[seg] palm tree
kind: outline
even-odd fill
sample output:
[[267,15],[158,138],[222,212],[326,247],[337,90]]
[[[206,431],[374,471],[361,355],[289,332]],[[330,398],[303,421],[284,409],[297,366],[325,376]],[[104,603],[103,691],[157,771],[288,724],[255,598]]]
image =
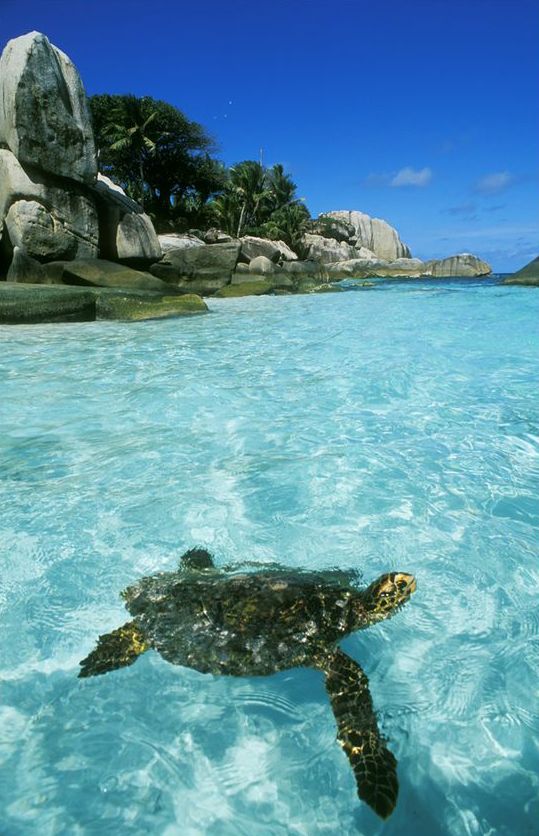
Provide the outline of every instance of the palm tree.
[[235,236],[240,237],[242,229],[246,226],[258,226],[264,219],[264,208],[270,196],[270,190],[268,186],[266,169],[258,162],[250,160],[246,160],[234,166],[230,171],[230,189],[236,197],[241,209]]
[[105,134],[109,141],[111,150],[120,153],[124,152],[136,162],[136,168],[138,172],[138,181],[134,184],[137,198],[144,208],[145,180],[145,173],[144,168],[146,160],[155,154],[157,142],[161,137],[155,135],[152,137],[149,128],[157,117],[157,110],[151,110],[148,114],[147,100],[143,98],[138,98],[133,95],[123,96],[121,100],[111,113],[111,120],[105,129]]
[[284,168],[282,164],[276,164],[268,171],[267,178],[271,195],[272,211],[278,210],[284,206],[292,204],[297,202],[296,195],[296,186],[291,177],[284,172]]

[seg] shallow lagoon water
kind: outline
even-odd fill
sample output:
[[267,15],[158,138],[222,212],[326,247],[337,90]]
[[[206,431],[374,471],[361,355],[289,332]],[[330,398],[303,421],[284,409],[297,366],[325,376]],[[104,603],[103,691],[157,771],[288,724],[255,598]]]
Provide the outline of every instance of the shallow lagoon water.
[[[1,327],[0,476],[0,678],[0,801],[2,834],[192,834],[268,836],[275,834],[535,834],[539,812],[539,574],[538,545],[539,419],[537,380],[539,294],[532,289],[470,282],[405,282],[336,295],[209,300],[212,316],[159,322]],[[118,592],[141,575],[174,568],[181,553],[197,543],[210,549],[220,564],[252,560],[301,567],[357,568],[367,583],[386,569],[414,572],[419,589],[397,617],[347,639],[344,648],[366,668],[381,727],[399,761],[400,797],[394,815],[384,824],[356,797],[352,772],[335,739],[335,724],[319,673],[296,669],[265,678],[215,678],[169,664],[150,651],[133,666],[95,679],[77,680],[78,662],[93,647],[96,637],[127,620]]]

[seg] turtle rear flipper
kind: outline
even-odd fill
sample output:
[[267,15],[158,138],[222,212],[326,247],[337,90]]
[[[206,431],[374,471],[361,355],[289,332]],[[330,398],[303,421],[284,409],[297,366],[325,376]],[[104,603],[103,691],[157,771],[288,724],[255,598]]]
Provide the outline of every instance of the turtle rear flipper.
[[151,647],[135,622],[131,621],[110,633],[100,636],[96,647],[80,664],[81,668],[78,677],[87,677],[106,673],[115,669],[133,664],[140,655]]
[[396,771],[397,760],[387,748],[379,733],[368,684],[368,678],[360,666],[339,649],[328,658],[323,666],[326,687],[337,723],[337,739],[348,757],[356,779],[358,796],[363,800],[382,818],[387,818],[395,808],[398,792],[398,783]]

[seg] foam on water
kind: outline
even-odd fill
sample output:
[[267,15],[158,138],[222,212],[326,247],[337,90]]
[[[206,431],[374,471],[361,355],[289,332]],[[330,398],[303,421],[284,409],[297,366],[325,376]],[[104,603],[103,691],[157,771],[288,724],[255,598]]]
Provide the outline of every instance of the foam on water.
[[[178,321],[2,327],[0,473],[0,615],[2,695],[0,713],[0,831],[7,834],[210,834],[216,836],[287,834],[534,834],[539,813],[539,645],[537,531],[539,524],[539,426],[537,382],[539,296],[532,290],[472,283],[406,283],[338,295],[210,300],[212,316]],[[381,724],[399,761],[400,795],[395,814],[384,824],[356,798],[353,775],[335,739],[335,725],[319,673],[296,669],[265,678],[215,678],[169,664],[150,652],[132,667],[93,679],[77,680],[78,664],[99,635],[127,619],[118,592],[143,574],[172,569],[183,551],[197,543],[210,549],[221,564],[275,561],[293,566],[358,570],[366,582],[392,568],[415,573],[419,590],[396,618],[346,640],[345,649],[364,664]]]

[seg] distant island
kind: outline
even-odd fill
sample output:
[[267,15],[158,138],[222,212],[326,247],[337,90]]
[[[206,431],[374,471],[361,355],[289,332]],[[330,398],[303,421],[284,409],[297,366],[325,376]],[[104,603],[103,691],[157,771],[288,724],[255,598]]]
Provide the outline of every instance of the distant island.
[[389,223],[355,210],[331,210],[313,220],[293,181],[280,164],[267,168],[260,161],[246,160],[228,169],[213,156],[216,147],[204,128],[167,103],[147,97],[104,94],[87,99],[74,63],[41,33],[33,32],[9,41],[0,58],[0,279],[0,322],[54,321],[103,318],[137,319],[206,312],[207,307],[202,297],[337,291],[340,279],[476,277],[490,275],[490,265],[468,252],[429,262],[415,258]]

